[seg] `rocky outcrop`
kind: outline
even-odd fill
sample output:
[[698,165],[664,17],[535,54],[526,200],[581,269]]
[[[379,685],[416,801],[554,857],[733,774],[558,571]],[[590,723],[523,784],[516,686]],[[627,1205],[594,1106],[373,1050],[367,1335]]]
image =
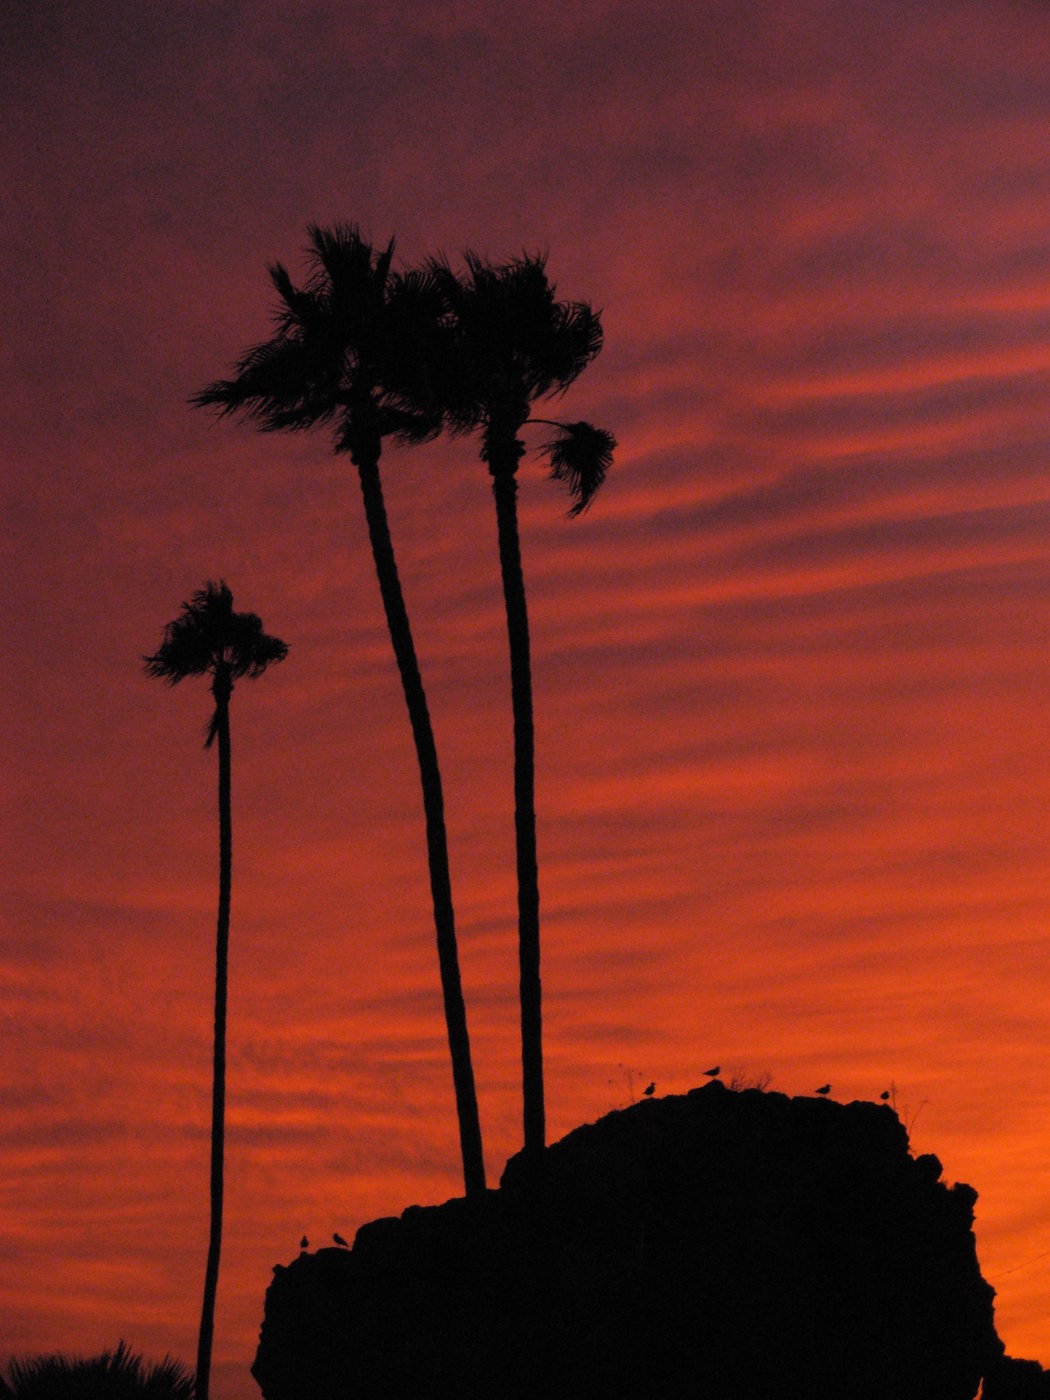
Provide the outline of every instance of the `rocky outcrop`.
[[1003,1356],[985,1375],[982,1392],[982,1400],[1050,1400],[1050,1376],[1037,1361],[1011,1358]]
[[362,1226],[351,1250],[322,1250],[275,1269],[253,1372],[267,1400],[662,1400],[972,1400],[986,1373],[1011,1384],[993,1322],[993,1290],[980,1277],[972,1228],[976,1192],[966,1185],[946,1186],[936,1157],[911,1155],[905,1130],[889,1107],[727,1090],[717,1080],[686,1095],[642,1102],[574,1131],[531,1164],[520,1155],[509,1162],[499,1189],[474,1202],[458,1199]]

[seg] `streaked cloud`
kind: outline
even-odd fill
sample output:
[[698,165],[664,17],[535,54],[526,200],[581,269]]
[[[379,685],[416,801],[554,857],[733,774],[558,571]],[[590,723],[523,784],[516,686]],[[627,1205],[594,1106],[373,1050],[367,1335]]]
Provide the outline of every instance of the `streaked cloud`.
[[[455,1194],[459,1178],[416,770],[351,464],[332,457],[326,433],[271,439],[189,410],[187,398],[269,330],[268,261],[299,268],[306,223],[352,218],[404,255],[547,248],[560,293],[602,306],[607,347],[553,414],[606,422],[621,442],[606,488],[580,521],[530,457],[522,470],[521,516],[535,668],[549,1113],[554,1134],[626,1100],[632,1072],[682,1091],[715,1059],[795,1093],[831,1078],[836,1095],[874,1097],[892,1081],[915,1143],[979,1189],[977,1236],[1008,1350],[1050,1361],[1050,1197],[1043,1185],[1048,1100],[1042,1081],[1050,813],[1047,632],[1050,110],[1046,15],[1032,3],[796,4],[481,3],[259,6],[71,0],[56,7],[14,6],[0,50],[4,310],[4,495],[5,937],[0,960],[8,1075],[0,1094],[9,1189],[0,1245],[0,1350],[93,1349],[131,1328],[136,1347],[191,1356],[204,1252],[215,846],[213,757],[200,747],[210,701],[203,684],[166,692],[141,675],[140,660],[191,589],[218,575],[292,647],[287,664],[234,696],[235,828],[228,1233],[219,1298],[217,1373],[241,1400],[271,1265],[374,1216]],[[383,458],[390,515],[443,762],[462,959],[491,1180],[520,1143],[510,717],[492,499],[475,443],[443,441]]]

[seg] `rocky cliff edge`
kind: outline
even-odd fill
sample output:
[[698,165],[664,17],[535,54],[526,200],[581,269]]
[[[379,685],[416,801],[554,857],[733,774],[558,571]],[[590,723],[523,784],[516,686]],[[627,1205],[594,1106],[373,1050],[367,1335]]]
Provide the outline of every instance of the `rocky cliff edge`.
[[973,1400],[983,1377],[988,1400],[1050,1396],[1041,1368],[1005,1360],[993,1321],[993,1290],[980,1276],[972,1230],[975,1190],[945,1183],[936,1157],[911,1155],[905,1129],[889,1106],[729,1090],[716,1080],[684,1095],[649,1099],[575,1130],[531,1164],[521,1154],[509,1162],[498,1190],[366,1224],[351,1249],[324,1249],[274,1269],[253,1373],[268,1400],[666,1400]]

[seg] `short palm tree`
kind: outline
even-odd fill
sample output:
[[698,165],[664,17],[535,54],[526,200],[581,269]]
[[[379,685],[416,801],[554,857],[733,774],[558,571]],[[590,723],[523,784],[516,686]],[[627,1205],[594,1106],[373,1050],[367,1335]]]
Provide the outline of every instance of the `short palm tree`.
[[585,422],[563,422],[530,416],[531,406],[539,399],[563,393],[597,354],[603,344],[600,317],[586,303],[558,301],[542,257],[529,255],[497,266],[468,251],[465,275],[457,275],[444,260],[434,260],[428,269],[446,301],[445,341],[431,371],[431,386],[443,402],[448,426],[455,432],[481,431],[481,455],[491,474],[497,518],[499,552],[509,638],[514,738],[514,774],[523,1090],[524,1143],[527,1153],[542,1149],[545,1141],[538,875],[534,786],[534,729],[528,620],[517,516],[517,468],[526,447],[519,434],[527,423],[541,423],[555,430],[541,448],[548,458],[552,477],[567,484],[573,499],[571,517],[585,510],[606,476],[616,443],[612,435]]
[[209,582],[182,605],[181,615],[167,625],[158,652],[143,659],[148,674],[174,685],[191,676],[210,675],[215,708],[207,730],[206,749],[218,738],[220,855],[216,966],[210,1192],[210,1232],[196,1370],[196,1400],[207,1400],[222,1230],[225,1096],[227,981],[232,862],[231,769],[229,704],[235,681],[245,677],[254,679],[287,655],[287,644],[263,631],[261,620],[255,614],[234,612],[232,593],[226,584]]
[[428,863],[445,1019],[450,1053],[466,1194],[471,1197],[486,1191],[482,1139],[456,941],[442,785],[432,725],[392,545],[379,468],[384,438],[415,445],[435,437],[442,425],[441,409],[432,402],[426,381],[430,359],[426,352],[439,326],[441,304],[432,280],[423,274],[392,271],[393,243],[377,252],[352,224],[328,230],[310,226],[308,254],[312,272],[305,286],[297,287],[282,264],[272,265],[270,275],[279,297],[274,336],[244,353],[232,379],[217,381],[195,396],[197,406],[216,406],[225,414],[242,414],[264,431],[301,430],[331,422],[335,429],[335,451],[348,453],[358,472],[381,597],[413,734],[423,796]]
[[194,1380],[192,1374],[178,1362],[169,1357],[158,1363],[146,1363],[121,1340],[116,1349],[90,1357],[70,1356],[60,1353],[13,1359],[9,1362],[7,1383],[0,1375],[0,1400],[194,1400]]

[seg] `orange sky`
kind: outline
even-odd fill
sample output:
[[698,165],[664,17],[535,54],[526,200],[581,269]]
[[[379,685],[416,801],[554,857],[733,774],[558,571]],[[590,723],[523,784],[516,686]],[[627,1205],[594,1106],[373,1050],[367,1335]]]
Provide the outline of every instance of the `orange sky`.
[[[560,291],[603,307],[607,347],[563,405],[614,430],[622,446],[592,512],[567,523],[564,497],[528,462],[520,510],[533,635],[549,1134],[555,1138],[656,1080],[658,1093],[686,1090],[712,1061],[802,1094],[830,1078],[835,1098],[874,1097],[893,1081],[915,1144],[979,1190],[976,1238],[1008,1350],[1050,1362],[1050,1089],[1047,1085],[1050,875],[1050,491],[1045,470],[1050,432],[1050,36],[1041,4],[666,3],[395,0],[380,4],[65,1],[7,8],[0,45],[3,377],[5,842],[2,977],[0,1353],[131,1345],[193,1360],[205,1254],[216,848],[214,756],[201,750],[205,687],[163,691],[138,665],[184,597],[219,575],[292,648],[287,662],[233,696],[234,844],[227,1205],[214,1382],[230,1400],[258,1395],[248,1374],[271,1265],[370,1218],[457,1193],[459,1162],[424,858],[418,779],[351,468],[318,436],[267,439],[187,409],[186,399],[268,331],[267,261],[298,262],[307,222],[352,219],[410,259],[471,245],[496,257],[546,247]],[[509,694],[492,501],[472,444],[442,442],[383,458],[390,515],[444,767],[461,956],[490,1179],[520,1145]]]

